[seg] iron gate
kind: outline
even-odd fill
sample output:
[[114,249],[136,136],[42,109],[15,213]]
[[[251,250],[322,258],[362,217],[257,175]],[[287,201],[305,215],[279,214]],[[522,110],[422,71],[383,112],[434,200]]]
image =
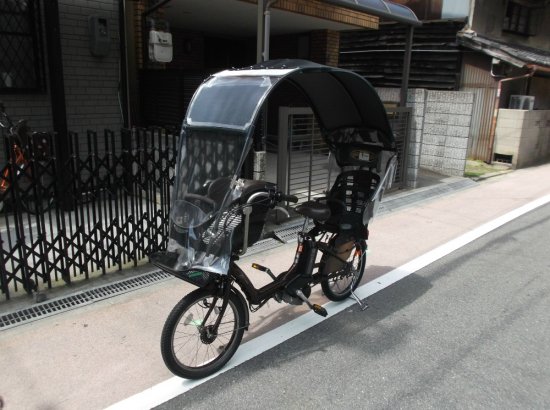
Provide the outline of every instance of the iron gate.
[[0,288],[6,299],[23,291],[30,293],[48,287],[110,272],[146,260],[147,255],[166,246],[168,230],[169,195],[173,182],[178,134],[176,130],[154,129],[122,130],[120,137],[107,129],[102,136],[90,131],[87,136],[88,152],[81,152],[78,135],[71,133],[70,159],[64,163],[49,155],[41,155],[35,150],[27,150],[25,162],[15,165],[14,157],[1,171],[0,182],[6,189],[0,190],[0,202],[2,209],[0,216]]
[[[322,196],[332,185],[338,173],[337,166],[329,154],[329,150],[321,135],[318,124],[311,109],[303,107],[281,107],[279,111],[279,138],[277,183],[281,189],[298,197],[300,202],[304,202],[318,196]],[[408,166],[408,148],[411,108],[388,108],[387,113],[394,135],[398,151],[398,166],[394,183],[394,187],[399,187],[406,183],[406,170]]]

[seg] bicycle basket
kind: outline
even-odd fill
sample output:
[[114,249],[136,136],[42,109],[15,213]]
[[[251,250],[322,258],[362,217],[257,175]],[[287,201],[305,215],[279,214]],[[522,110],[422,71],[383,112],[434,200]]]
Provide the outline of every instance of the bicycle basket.
[[196,269],[180,270],[175,269],[178,264],[179,253],[173,252],[159,252],[151,255],[150,256],[151,263],[174,276],[199,287],[203,287],[207,285],[216,278],[216,274]]

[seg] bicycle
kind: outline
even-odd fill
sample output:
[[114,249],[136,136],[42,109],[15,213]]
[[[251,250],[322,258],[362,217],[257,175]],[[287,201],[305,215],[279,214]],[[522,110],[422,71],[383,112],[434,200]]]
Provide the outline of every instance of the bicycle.
[[[226,71],[216,74],[204,83],[195,94],[186,115],[181,136],[170,215],[170,233],[166,251],[150,255],[151,262],[166,272],[198,287],[180,300],[168,315],[161,334],[161,353],[166,366],[177,376],[192,379],[207,377],[223,367],[234,354],[250,324],[248,311],[257,311],[270,300],[295,305],[304,304],[317,314],[327,316],[325,307],[309,302],[312,286],[320,285],[327,299],[338,302],[352,296],[363,310],[368,306],[354,294],[365,272],[369,223],[385,190],[393,180],[397,164],[393,136],[380,100],[366,81],[352,72],[303,61],[266,62],[249,69]],[[268,214],[282,202],[296,203],[298,198],[280,191],[274,183],[241,178],[240,173],[250,148],[254,122],[263,103],[276,84],[288,80],[307,94],[317,114],[329,147],[342,171],[325,196],[297,205],[293,210],[305,219],[298,234],[294,261],[288,269],[276,275],[267,267],[254,263],[252,267],[268,275],[272,281],[257,289],[237,262],[263,235]],[[365,104],[365,114],[357,118],[343,111],[334,116],[323,103],[339,96],[343,110],[351,110]],[[311,86],[317,83],[326,87],[328,95],[319,94]],[[208,165],[216,151],[224,156],[225,162],[213,161],[214,166]],[[372,111],[383,117],[374,119],[369,116]],[[350,101],[344,99],[341,93],[347,93]]]
[[15,124],[5,111],[4,105],[0,102],[0,127],[7,130],[8,134],[6,140],[6,152],[9,156],[8,163],[2,170],[0,174],[0,211],[3,211],[5,202],[10,202],[17,207],[18,205],[26,212],[37,215],[47,211],[53,207],[55,193],[53,172],[48,168],[46,159],[49,155],[49,146],[51,145],[45,135],[41,133],[31,133],[26,120],[20,120]]

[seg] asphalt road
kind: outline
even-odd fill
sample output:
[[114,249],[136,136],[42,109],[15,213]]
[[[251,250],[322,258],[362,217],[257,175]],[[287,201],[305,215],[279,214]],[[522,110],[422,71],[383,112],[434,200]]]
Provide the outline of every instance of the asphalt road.
[[321,408],[408,409],[549,409],[550,402],[550,205],[546,205],[507,224],[369,298],[371,308],[363,313],[356,306],[332,317],[302,334],[158,407],[158,409],[317,409]]

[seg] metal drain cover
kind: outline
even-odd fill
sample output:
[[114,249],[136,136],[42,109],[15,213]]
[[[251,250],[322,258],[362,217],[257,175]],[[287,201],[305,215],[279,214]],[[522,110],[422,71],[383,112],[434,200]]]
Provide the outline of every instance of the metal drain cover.
[[66,311],[112,297],[152,284],[171,278],[172,276],[162,271],[156,271],[118,282],[88,290],[79,292],[35,305],[31,307],[0,315],[0,330],[2,330]]

